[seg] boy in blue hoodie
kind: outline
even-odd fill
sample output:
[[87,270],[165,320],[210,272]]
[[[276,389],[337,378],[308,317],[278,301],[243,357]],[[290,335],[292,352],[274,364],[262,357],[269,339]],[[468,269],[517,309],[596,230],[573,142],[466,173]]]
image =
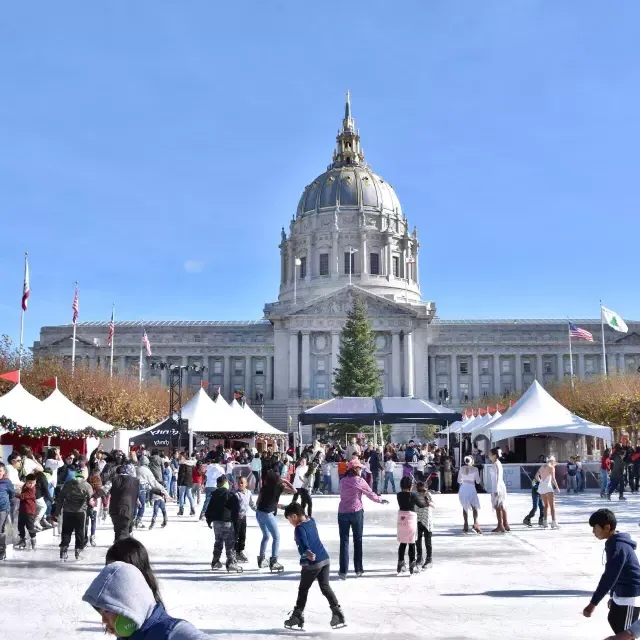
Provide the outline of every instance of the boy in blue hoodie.
[[627,629],[638,619],[640,611],[640,565],[635,550],[637,545],[628,534],[616,532],[617,521],[614,513],[608,509],[600,509],[591,515],[589,522],[595,537],[600,540],[605,540],[606,563],[604,572],[588,606],[583,611],[584,617],[590,617],[597,606],[608,592],[611,596],[609,607],[608,621],[614,633],[617,634]]
[[13,484],[6,476],[6,468],[4,464],[0,462],[0,561],[6,560],[6,540],[5,527],[10,517],[12,501],[15,496],[15,490]]
[[285,509],[284,514],[287,519],[295,528],[294,538],[300,555],[301,573],[297,602],[291,616],[285,623],[285,628],[292,628],[296,626],[301,630],[304,625],[304,610],[307,600],[308,592],[314,581],[317,580],[322,593],[328,600],[332,612],[331,625],[334,629],[346,626],[344,615],[334,593],[329,584],[330,570],[330,561],[329,556],[319,537],[318,531],[314,520],[306,516],[304,508],[297,503],[291,503]]

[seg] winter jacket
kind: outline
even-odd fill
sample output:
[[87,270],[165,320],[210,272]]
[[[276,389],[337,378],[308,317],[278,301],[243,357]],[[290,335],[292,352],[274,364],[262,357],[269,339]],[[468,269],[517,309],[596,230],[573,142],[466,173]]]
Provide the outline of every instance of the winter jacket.
[[239,512],[238,517],[242,518],[246,517],[247,512],[250,507],[255,513],[256,509],[256,505],[252,493],[248,488],[243,491],[236,491],[235,493],[238,499],[239,505]]
[[96,609],[103,609],[129,619],[136,629],[128,640],[206,640],[209,638],[187,621],[174,618],[168,615],[162,604],[157,603],[141,572],[132,565],[121,562],[114,562],[104,567],[85,592],[83,600]]
[[37,510],[36,505],[36,495],[35,486],[28,488],[23,486],[21,493],[17,496],[20,500],[19,512],[30,515],[36,515]]
[[74,478],[75,478],[75,474],[69,465],[65,464],[58,468],[57,473],[57,479],[56,486],[61,488],[66,482]]
[[137,509],[137,504],[140,484],[138,479],[126,474],[119,474],[114,477],[111,489],[111,498],[109,506],[109,514],[114,515],[125,516],[131,518]]
[[614,453],[611,457],[611,478],[622,478],[624,470],[625,463],[624,462],[624,455],[620,453]]
[[6,511],[11,512],[11,502],[14,498],[16,492],[14,486],[8,478],[4,477],[5,478],[0,479],[0,512]]
[[193,464],[191,464],[187,463],[180,463],[178,470],[178,477],[177,482],[178,486],[192,487],[193,484],[192,473]]
[[158,482],[162,483],[163,481],[164,462],[160,456],[156,454],[151,456],[149,460],[149,469],[152,473],[155,478]]
[[381,462],[380,457],[377,451],[373,451],[369,457],[369,464],[371,471],[372,475],[376,476],[380,474],[381,468]]
[[616,533],[607,540],[605,544],[606,561],[605,570],[590,602],[595,606],[608,594],[620,597],[640,597],[640,565],[635,550],[637,545],[627,533]]
[[[323,566],[329,563],[329,556],[320,539],[315,520],[310,518],[305,521],[300,523],[295,527],[294,538],[300,554],[300,563],[303,567],[314,567]],[[308,550],[315,554],[315,558],[312,562],[306,554]]]
[[213,522],[234,522],[238,519],[239,513],[239,506],[238,497],[226,487],[221,487],[212,492],[205,516],[206,520],[209,525]]
[[43,499],[47,502],[51,502],[51,497],[49,487],[49,481],[47,477],[44,473],[36,473],[36,483],[35,487],[36,491],[36,499]]
[[[137,477],[140,483],[140,490],[148,490],[152,488],[160,490],[163,493],[165,493],[162,481],[159,482],[155,477],[148,466],[139,466],[137,469]],[[142,459],[146,461],[148,459],[144,458]]]
[[79,513],[87,511],[88,503],[93,494],[93,490],[87,481],[82,478],[76,478],[67,482],[62,488],[56,502],[56,511],[58,515],[61,513]]
[[172,478],[172,474],[170,466],[164,468],[163,473],[163,482],[165,486],[169,486],[171,482]]

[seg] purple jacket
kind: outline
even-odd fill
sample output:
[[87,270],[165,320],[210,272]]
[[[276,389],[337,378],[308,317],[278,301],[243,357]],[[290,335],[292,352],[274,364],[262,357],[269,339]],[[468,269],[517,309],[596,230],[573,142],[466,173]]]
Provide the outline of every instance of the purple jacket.
[[363,510],[362,495],[366,495],[372,501],[378,503],[382,503],[383,499],[373,492],[365,480],[358,476],[345,476],[340,483],[340,500],[338,513],[354,513]]

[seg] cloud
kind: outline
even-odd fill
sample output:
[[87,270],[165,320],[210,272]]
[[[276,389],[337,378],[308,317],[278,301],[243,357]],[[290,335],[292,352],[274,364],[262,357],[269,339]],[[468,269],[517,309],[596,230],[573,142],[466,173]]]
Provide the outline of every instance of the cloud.
[[198,273],[202,272],[205,266],[205,262],[198,260],[190,259],[185,262],[184,267],[185,271],[189,273]]

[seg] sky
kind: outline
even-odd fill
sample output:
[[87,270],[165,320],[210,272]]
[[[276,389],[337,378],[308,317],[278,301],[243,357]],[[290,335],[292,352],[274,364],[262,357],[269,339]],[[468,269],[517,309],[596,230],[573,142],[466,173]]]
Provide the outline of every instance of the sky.
[[280,227],[288,225],[303,190],[330,162],[348,88],[366,157],[373,170],[394,185],[410,225],[417,225],[421,242],[420,275],[423,299],[436,301],[440,318],[597,318],[599,299],[628,319],[640,319],[638,275],[640,104],[637,26],[640,21],[640,2],[625,0],[612,4],[589,0],[451,0],[316,2],[234,2],[142,0],[0,2],[0,227],[4,241],[0,259],[0,331],[18,340],[24,251],[30,252],[31,298],[25,321],[25,344],[34,342],[42,325],[69,323],[75,280],[80,286],[80,320],[108,320],[114,302],[117,320],[245,320],[261,318],[264,303],[278,299]]

